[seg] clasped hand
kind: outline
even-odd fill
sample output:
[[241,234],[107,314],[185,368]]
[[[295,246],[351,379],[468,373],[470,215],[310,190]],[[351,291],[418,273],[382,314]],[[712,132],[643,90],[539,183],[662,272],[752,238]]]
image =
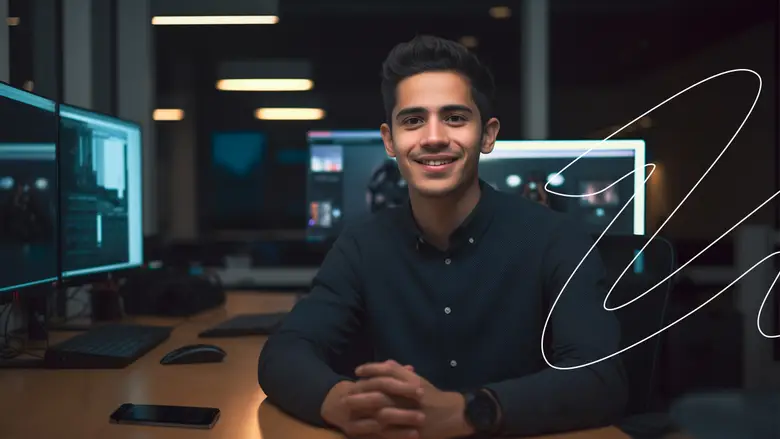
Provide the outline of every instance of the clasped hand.
[[391,360],[381,363],[370,363],[356,368],[356,374],[360,379],[355,383],[351,384],[345,394],[340,397],[340,404],[344,409],[344,417],[339,427],[349,436],[355,438],[386,439],[448,439],[469,434],[468,428],[463,420],[464,398],[458,393],[441,391],[425,379],[416,374],[412,367],[403,365]]

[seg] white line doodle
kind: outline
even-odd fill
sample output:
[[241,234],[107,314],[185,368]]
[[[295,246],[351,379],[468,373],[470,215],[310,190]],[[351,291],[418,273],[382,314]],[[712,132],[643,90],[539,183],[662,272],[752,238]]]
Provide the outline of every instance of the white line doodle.
[[[780,191],[775,193],[696,255],[650,289],[625,304],[612,308],[607,307],[607,303],[614,288],[634,262],[644,251],[647,246],[658,234],[703,180],[729,147],[751,115],[761,93],[763,80],[761,76],[755,71],[748,69],[733,69],[716,74],[698,82],[675,94],[636,118],[607,137],[603,141],[608,140],[635,122],[686,92],[713,79],[726,75],[741,72],[753,74],[758,78],[758,89],[754,100],[746,116],[725,147],[701,177],[642,248],[628,264],[610,289],[604,301],[604,309],[608,311],[615,311],[631,304],[657,288],[696,259],[751,216],[779,195]],[[780,251],[769,254],[751,267],[727,286],[708,300],[683,316],[652,334],[633,344],[603,358],[580,365],[563,367],[554,365],[548,360],[544,347],[544,338],[551,316],[558,301],[571,280],[577,272],[584,261],[634,198],[635,193],[612,220],[588,251],[565,283],[552,305],[543,328],[541,338],[542,342],[541,349],[544,360],[550,367],[560,370],[571,370],[587,367],[613,357],[633,348],[679,323],[705,306],[715,299],[755,268],[770,258],[779,254]],[[632,171],[608,186],[597,192],[577,195],[554,192],[548,188],[549,183],[545,184],[545,190],[556,195],[574,198],[593,196],[608,190],[637,171]],[[759,309],[756,324],[759,332],[766,338],[780,338],[780,334],[774,335],[768,335],[760,328],[760,318],[767,300],[779,278],[779,273],[772,283],[763,300]],[[593,147],[575,159],[555,175],[558,176],[593,149]],[[655,164],[650,163],[645,166],[650,169],[646,176],[644,183],[648,181],[655,169]]]

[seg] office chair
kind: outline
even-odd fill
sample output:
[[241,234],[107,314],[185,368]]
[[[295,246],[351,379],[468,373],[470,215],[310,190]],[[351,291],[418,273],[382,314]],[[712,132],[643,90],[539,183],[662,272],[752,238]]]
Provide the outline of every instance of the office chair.
[[[663,413],[665,404],[658,389],[660,356],[666,333],[662,333],[624,352],[620,356],[627,374],[629,390],[629,398],[621,428],[633,437],[659,437],[675,429],[669,417]],[[622,306],[647,291],[676,270],[677,266],[675,249],[669,241],[660,237],[652,239],[633,265],[626,272],[614,288],[608,302],[610,307]],[[667,312],[669,297],[675,278],[674,276],[640,299],[625,307],[614,311],[621,325],[621,350],[662,329],[668,322]],[[627,265],[649,240],[649,236],[616,234],[603,236],[597,247],[605,266],[608,288],[613,286]]]

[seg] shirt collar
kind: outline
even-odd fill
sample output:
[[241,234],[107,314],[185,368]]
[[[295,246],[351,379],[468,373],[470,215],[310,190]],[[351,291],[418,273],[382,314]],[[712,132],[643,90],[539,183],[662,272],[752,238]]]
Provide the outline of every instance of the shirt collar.
[[[481,193],[478,203],[461,224],[452,234],[450,238],[451,247],[457,247],[466,242],[473,244],[479,242],[493,218],[496,206],[497,196],[497,191],[487,183],[480,179],[479,184]],[[410,201],[407,201],[400,210],[401,218],[401,225],[405,236],[407,236],[412,244],[419,248],[419,244],[424,242],[423,234],[416,222],[414,218]]]

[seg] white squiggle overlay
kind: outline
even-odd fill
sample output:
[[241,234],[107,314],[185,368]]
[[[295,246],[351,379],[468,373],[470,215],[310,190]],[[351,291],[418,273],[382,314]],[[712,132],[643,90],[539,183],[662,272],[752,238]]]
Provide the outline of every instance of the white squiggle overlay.
[[[650,289],[625,304],[612,308],[607,307],[607,302],[614,288],[634,262],[657,235],[703,180],[729,147],[751,115],[760,95],[762,88],[762,77],[755,71],[748,69],[733,69],[716,74],[698,82],[675,94],[636,118],[601,141],[606,141],[643,117],[688,91],[715,78],[726,75],[740,72],[751,73],[757,77],[759,82],[756,96],[746,116],[727,144],[710,166],[663,223],[642,248],[628,264],[611,288],[605,298],[603,308],[608,311],[612,311],[620,309],[631,304],[657,288],[696,259],[751,216],[779,195],[780,191],[775,193],[696,255]],[[541,347],[542,355],[548,366],[560,370],[572,370],[587,367],[618,355],[642,343],[659,334],[687,318],[715,299],[755,268],[771,257],[778,255],[780,251],[772,253],[762,259],[747,270],[714,296],[699,306],[673,322],[641,340],[614,353],[603,358],[580,365],[563,367],[554,365],[548,360],[544,347],[544,339],[550,319],[558,301],[568,285],[588,256],[637,194],[634,194],[612,220],[588,251],[565,283],[552,305],[543,328],[541,338],[542,342]],[[759,332],[766,338],[780,338],[780,334],[776,335],[768,335],[761,329],[760,318],[766,302],[780,275],[779,273],[770,286],[759,308],[756,324]],[[545,184],[545,190],[556,195],[575,198],[586,197],[598,194],[607,190],[633,174],[637,170],[630,172],[602,190],[591,194],[572,195],[555,192],[548,188],[549,183]],[[582,154],[557,173],[556,176],[561,174],[593,149],[593,147]],[[645,185],[655,170],[655,164],[649,163],[645,167],[651,169],[646,174],[644,181]]]

